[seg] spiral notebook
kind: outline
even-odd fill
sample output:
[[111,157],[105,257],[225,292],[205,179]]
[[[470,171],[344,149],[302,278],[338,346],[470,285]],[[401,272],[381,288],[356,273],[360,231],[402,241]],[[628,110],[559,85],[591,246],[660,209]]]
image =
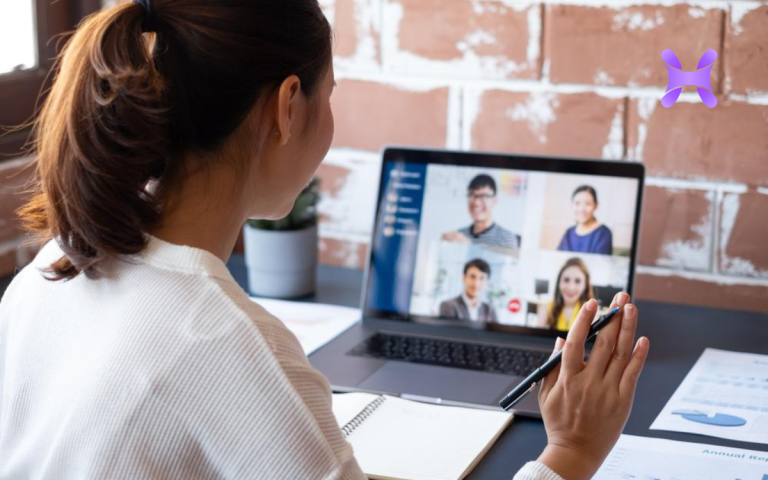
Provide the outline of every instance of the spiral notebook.
[[396,480],[459,480],[465,477],[480,460],[512,420],[512,414],[501,411],[480,410],[467,408],[422,403],[389,396],[364,393],[333,394],[333,412],[345,437],[351,444],[358,462],[366,475],[373,479]]

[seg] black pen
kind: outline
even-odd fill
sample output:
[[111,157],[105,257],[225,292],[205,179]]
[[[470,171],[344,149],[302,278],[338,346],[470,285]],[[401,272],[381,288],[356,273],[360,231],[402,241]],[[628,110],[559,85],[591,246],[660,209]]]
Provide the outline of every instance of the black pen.
[[[503,398],[499,403],[504,410],[508,410],[524,397],[529,392],[557,366],[562,361],[562,349],[541,366],[535,370]],[[620,311],[620,307],[616,307],[593,322],[590,328],[586,342],[592,340],[601,329],[606,326],[615,315]]]

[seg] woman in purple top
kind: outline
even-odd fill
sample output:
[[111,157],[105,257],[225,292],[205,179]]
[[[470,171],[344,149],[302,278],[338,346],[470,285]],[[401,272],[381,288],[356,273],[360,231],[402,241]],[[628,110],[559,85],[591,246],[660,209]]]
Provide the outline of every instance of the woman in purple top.
[[596,220],[594,213],[598,206],[596,190],[590,186],[584,185],[577,188],[572,195],[572,201],[577,224],[566,231],[559,244],[557,250],[564,251],[611,255],[613,250],[611,230]]

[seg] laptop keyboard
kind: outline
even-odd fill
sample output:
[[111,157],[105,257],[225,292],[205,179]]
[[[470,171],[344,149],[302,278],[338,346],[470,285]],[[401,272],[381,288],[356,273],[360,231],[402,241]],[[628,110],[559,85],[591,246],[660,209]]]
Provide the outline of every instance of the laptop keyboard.
[[548,359],[550,354],[546,352],[464,342],[378,333],[358,345],[346,354],[350,355],[370,357],[382,359],[443,366],[510,375],[526,376]]

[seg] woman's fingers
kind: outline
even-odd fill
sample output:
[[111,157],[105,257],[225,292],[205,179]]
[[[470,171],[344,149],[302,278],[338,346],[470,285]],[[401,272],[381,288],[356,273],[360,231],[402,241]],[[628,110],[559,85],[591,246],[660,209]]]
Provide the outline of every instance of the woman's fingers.
[[618,384],[629,362],[632,355],[638,316],[638,310],[634,305],[628,304],[624,306],[624,311],[616,344],[612,356],[605,373],[605,378],[610,382],[614,384]]
[[[559,375],[561,365],[557,365],[542,381],[540,385],[538,397],[540,404],[546,401],[546,398],[556,382]],[[550,358],[557,354],[564,346],[565,342],[561,337],[557,337],[554,349]]]
[[597,304],[595,300],[591,299],[582,307],[567,336],[566,342],[563,348],[562,372],[564,376],[571,376],[580,372],[584,367],[585,342],[593,319],[597,309]]
[[649,349],[649,340],[645,337],[641,337],[637,342],[629,362],[622,375],[619,386],[619,393],[622,398],[633,398],[635,393],[636,385],[648,355]]
[[621,328],[623,318],[623,306],[628,303],[630,297],[627,293],[621,292],[615,296],[616,303],[611,307],[618,306],[620,309],[616,315],[598,334],[594,345],[591,351],[587,368],[601,379],[605,374],[606,368],[613,354],[617,341],[618,334]]

